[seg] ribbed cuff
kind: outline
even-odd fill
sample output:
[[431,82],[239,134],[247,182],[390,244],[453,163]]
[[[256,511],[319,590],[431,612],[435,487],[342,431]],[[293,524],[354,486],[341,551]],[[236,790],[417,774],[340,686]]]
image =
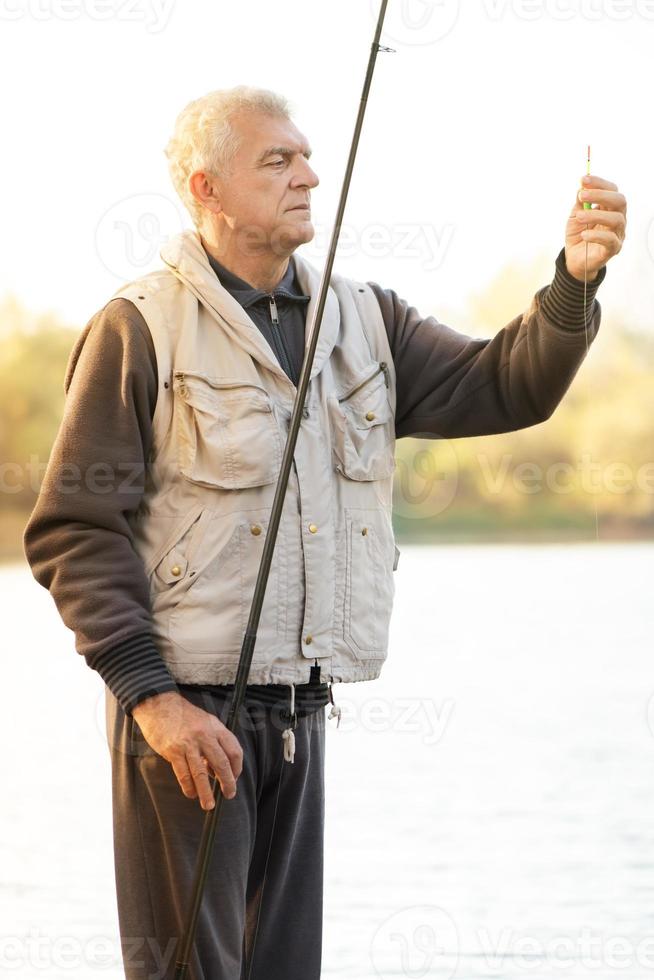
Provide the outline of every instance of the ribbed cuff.
[[123,641],[116,646],[93,657],[86,657],[88,665],[98,672],[125,712],[129,716],[133,708],[148,697],[169,691],[177,691],[178,687],[156,647],[150,634],[142,634]]
[[[557,326],[572,331],[584,329],[584,283],[575,278],[568,272],[565,261],[565,248],[562,248],[555,262],[555,273],[551,284],[541,292],[541,308],[545,316]],[[600,268],[595,279],[586,284],[586,312],[587,322],[592,318],[592,307],[596,293],[606,274],[606,265]]]

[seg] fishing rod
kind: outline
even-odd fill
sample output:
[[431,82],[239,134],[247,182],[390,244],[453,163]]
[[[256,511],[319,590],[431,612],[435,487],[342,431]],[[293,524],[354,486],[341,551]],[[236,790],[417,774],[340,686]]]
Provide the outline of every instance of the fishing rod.
[[[278,478],[248,621],[242,643],[233,695],[226,726],[234,734],[243,700],[257,637],[257,631],[297,439],[335,255],[374,69],[378,52],[391,52],[395,50],[379,44],[388,0],[382,0],[371,49],[357,117],[326,262],[319,285],[318,296],[310,327],[310,339],[303,363],[289,426],[289,430]],[[223,796],[218,779],[214,779],[213,787],[215,806],[206,815],[199,847],[192,896],[183,934],[179,941],[174,976],[175,980],[184,980],[193,946],[195,934],[220,814]]]

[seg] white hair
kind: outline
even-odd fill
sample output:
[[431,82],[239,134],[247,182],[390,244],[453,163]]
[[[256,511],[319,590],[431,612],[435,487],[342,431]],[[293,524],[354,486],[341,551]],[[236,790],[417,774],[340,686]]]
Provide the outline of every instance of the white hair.
[[218,175],[229,175],[231,163],[243,139],[234,132],[231,122],[232,115],[242,110],[262,112],[290,119],[291,107],[286,98],[270,90],[240,85],[229,89],[215,90],[191,102],[181,111],[176,120],[173,134],[164,150],[168,163],[172,183],[191,216],[196,226],[200,225],[205,209],[189,190],[189,176],[197,170],[205,170]]

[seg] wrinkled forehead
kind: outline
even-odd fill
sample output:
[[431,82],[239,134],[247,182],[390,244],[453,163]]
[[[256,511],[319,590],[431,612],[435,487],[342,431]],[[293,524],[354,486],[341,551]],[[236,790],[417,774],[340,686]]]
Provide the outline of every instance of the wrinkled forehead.
[[240,113],[232,119],[233,128],[241,138],[241,145],[236,156],[244,162],[253,163],[262,163],[270,156],[276,155],[289,156],[301,153],[308,159],[312,152],[309,142],[291,120],[263,113]]

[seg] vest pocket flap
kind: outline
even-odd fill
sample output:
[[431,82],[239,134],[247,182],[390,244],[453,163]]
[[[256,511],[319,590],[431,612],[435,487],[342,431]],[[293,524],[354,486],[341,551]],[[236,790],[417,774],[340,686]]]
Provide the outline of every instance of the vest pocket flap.
[[371,392],[365,397],[353,403],[347,403],[346,410],[351,418],[353,424],[356,428],[365,430],[381,424],[387,423],[390,419],[392,414],[384,386],[376,392]]
[[270,396],[262,386],[246,381],[217,378],[197,372],[175,371],[172,388],[176,399],[176,416],[178,443],[178,461],[181,473],[186,479],[204,486],[226,489],[241,489],[269,484],[276,480],[280,468],[282,451],[281,437]]
[[394,452],[394,418],[387,387],[387,368],[384,362],[375,362],[362,372],[361,376],[349,390],[336,399],[327,400],[332,420],[333,440],[333,451],[336,458],[336,469],[349,479],[358,480],[380,480],[392,475],[395,467]]
[[388,368],[384,361],[371,363],[350,388],[338,397],[338,402],[356,428],[366,429],[388,422],[392,414],[388,394]]
[[196,552],[201,544],[207,524],[211,517],[211,511],[199,507],[192,510],[172,538],[168,539],[164,547],[158,551],[154,561],[149,564],[151,591],[154,595],[160,591],[163,585],[172,586],[186,580],[190,564],[194,559]]
[[157,570],[157,574],[162,580],[168,584],[172,584],[181,580],[187,572],[188,562],[185,556],[178,554],[173,550],[160,564]]
[[176,371],[173,380],[173,390],[178,393],[186,403],[199,410],[208,412],[226,422],[235,417],[240,418],[255,412],[273,412],[273,407],[269,395],[262,387],[248,382],[228,379],[221,379],[196,372],[184,371]]
[[186,515],[181,518],[177,514],[169,515],[157,515],[150,517],[148,523],[156,529],[156,534],[161,543],[153,552],[148,560],[144,562],[146,575],[149,576],[165,555],[179,544],[190,528],[198,521],[202,514],[202,507],[198,505],[189,509]]

